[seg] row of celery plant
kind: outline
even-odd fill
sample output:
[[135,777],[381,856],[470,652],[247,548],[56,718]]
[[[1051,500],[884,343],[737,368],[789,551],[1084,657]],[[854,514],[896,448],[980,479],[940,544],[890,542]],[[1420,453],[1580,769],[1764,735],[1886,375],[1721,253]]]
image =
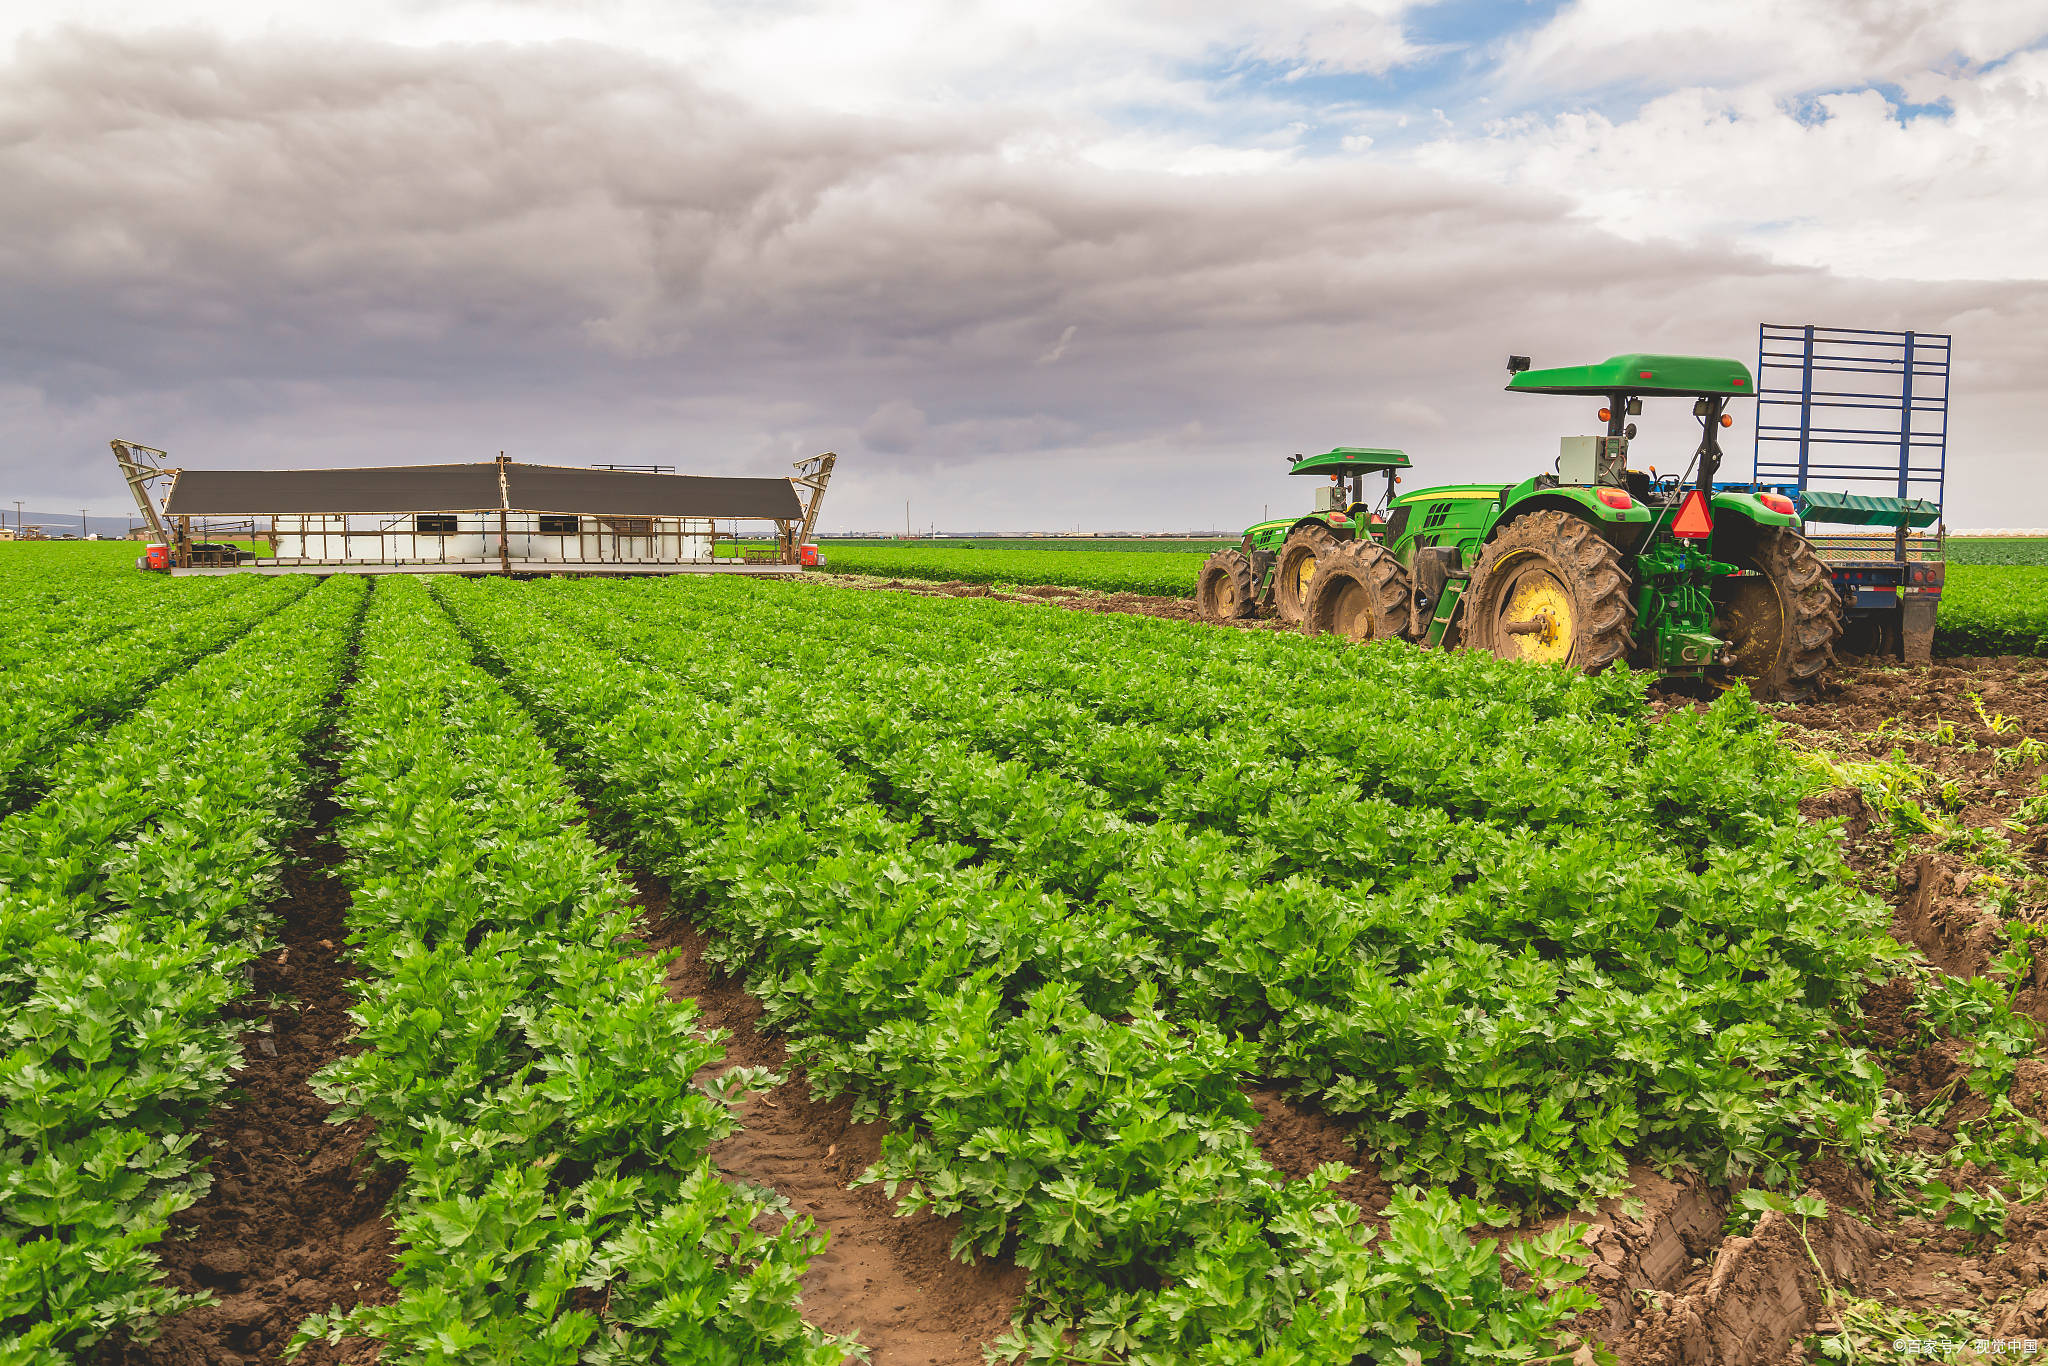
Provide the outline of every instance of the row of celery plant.
[[1179,550],[1163,551],[1069,550],[1027,546],[967,549],[918,545],[856,545],[832,543],[824,547],[828,572],[960,582],[1062,585],[1097,591],[1185,597],[1190,596],[1207,552]]
[[[1747,706],[1724,700],[1713,753],[1672,745],[1669,723],[1646,731],[1639,686],[1622,676],[1599,680],[1599,694],[1576,697],[1585,681],[1556,671],[1492,668],[1466,673],[1474,716],[1498,713],[1502,695],[1527,708],[1531,726],[1493,757],[1488,790],[1476,798],[1466,778],[1474,745],[1455,725],[1389,728],[1371,719],[1382,700],[1358,668],[1378,669],[1424,700],[1443,689],[1435,666],[1402,649],[1314,657],[1315,643],[1266,635],[1260,661],[1282,684],[1248,693],[1223,679],[1213,646],[1244,636],[1140,622],[1133,637],[1191,636],[1212,646],[1202,668],[1166,690],[1120,688],[1117,668],[1102,661],[1130,659],[1139,676],[1162,661],[1131,645],[1066,647],[1069,631],[1046,614],[987,603],[889,597],[852,605],[835,600],[833,643],[862,636],[890,660],[925,658],[948,662],[944,688],[910,686],[901,704],[949,720],[951,731],[995,752],[1067,773],[1108,789],[1110,806],[1254,837],[1276,855],[1273,867],[1367,890],[1385,868],[1415,868],[1463,842],[1432,827],[1465,817],[1417,809],[1410,777],[1384,759],[1414,727],[1450,742],[1429,790],[1505,826],[1575,824],[1596,832],[1647,826],[1648,838],[1626,835],[1608,855],[1613,867],[1632,866],[1636,849],[1657,843],[1699,864],[1726,864],[1731,849],[1762,853],[1767,866],[1810,868],[1815,903],[1785,923],[1768,914],[1759,926],[1741,896],[1721,900],[1720,915],[1652,922],[1677,952],[1657,959],[1690,972],[1703,944],[1753,944],[1761,930],[1804,977],[1842,980],[1832,1008],[1853,1032],[1855,1015],[1842,1009],[1856,979],[1842,971],[1860,957],[1885,970],[1901,966],[1880,934],[1883,913],[1867,900],[1842,917],[1841,871],[1826,830],[1801,825],[1795,807],[1803,786],[1773,732]],[[1998,1104],[2033,1027],[1984,983],[1954,979],[1911,954],[1927,1029],[1963,1038],[1975,1060],[1971,1086]],[[1849,1074],[1833,1098],[1809,1087],[1805,1149],[1831,1144],[1859,1154],[1884,1175],[1881,1080],[1854,1050],[1837,1054]],[[1582,752],[1558,812],[1549,814],[1499,785],[1497,774],[1521,766],[1538,782],[1576,750]],[[1246,714],[1232,699],[1328,695],[1284,657],[1293,649],[1320,675],[1338,675],[1341,715],[1261,700]],[[1554,944],[1593,943],[1583,911],[1598,889],[1559,905]],[[1151,715],[1163,708],[1195,728],[1162,738],[1141,728],[1098,725],[1103,716]],[[1493,878],[1494,900],[1510,909],[1528,904],[1527,891]],[[710,595],[672,593],[662,611],[710,605]],[[1376,791],[1370,806],[1345,789],[1358,778]],[[818,636],[817,621],[784,613],[794,630]],[[1548,677],[1562,698],[1530,693],[1531,680]],[[1574,809],[1568,796],[1581,788],[1601,796]],[[1791,1138],[1801,1112],[1780,1109]],[[1483,855],[1464,859],[1467,868],[1502,864]],[[1603,712],[1616,724],[1604,730],[1585,722]],[[1090,623],[1071,628],[1076,637],[1104,629]],[[1347,1080],[1330,1097],[1347,1106]]]
[[2019,655],[2048,656],[2048,569],[2038,564],[1950,564],[1940,608],[1935,643],[1936,655]]
[[247,581],[194,580],[139,573],[132,568],[132,550],[123,556],[113,548],[0,543],[0,613],[6,614],[10,630],[0,638],[0,665],[11,666],[51,651],[69,649],[130,629],[159,613],[206,606],[247,588]]
[[18,658],[25,642],[32,647],[45,642],[90,635],[105,629],[102,623],[114,608],[138,609],[184,591],[185,584],[166,592],[164,578],[118,571],[114,561],[89,553],[81,555],[75,547],[0,545],[0,607],[18,619],[18,627],[0,639],[0,662]]
[[[1090,648],[1064,649],[1067,628],[1046,629],[1048,615],[980,602],[889,599],[834,603],[833,644],[862,639],[861,617],[902,628],[868,631],[864,643],[892,661],[924,657],[948,662],[943,689],[909,681],[900,705],[949,720],[949,731],[1004,755],[1068,772],[1112,789],[1112,805],[1251,835],[1278,853],[1274,868],[1316,872],[1345,886],[1457,846],[1427,829],[1389,853],[1387,833],[1415,823],[1413,802],[1385,803],[1390,777],[1383,759],[1365,780],[1382,788],[1377,812],[1342,789],[1351,778],[1343,753],[1284,756],[1340,783],[1336,791],[1289,783],[1294,762],[1242,768],[1238,756],[1260,752],[1263,734],[1322,738],[1335,732],[1328,718],[1274,704],[1266,731],[1238,724],[1227,699],[1244,695],[1229,685],[1210,689],[1211,664],[1167,705],[1209,724],[1202,734],[1177,734],[1161,744],[1146,730],[1097,724],[1099,714],[1127,714],[1134,694],[1147,706],[1155,694],[1124,688]],[[1853,1032],[1857,959],[1883,971],[1903,966],[1881,934],[1882,912],[1870,902],[1844,907],[1841,870],[1826,831],[1799,824],[1795,803],[1803,788],[1772,732],[1747,706],[1724,700],[1716,753],[1653,752],[1673,734],[1668,723],[1644,734],[1640,690],[1622,678],[1599,699],[1578,698],[1571,712],[1609,712],[1619,728],[1591,736],[1571,786],[1651,795],[1647,803],[1589,803],[1577,820],[1568,801],[1563,818],[1596,832],[1649,819],[1649,839],[1627,834],[1607,856],[1612,867],[1628,866],[1636,849],[1661,838],[1670,850],[1702,864],[1726,864],[1731,850],[1759,852],[1780,871],[1803,863],[1814,875],[1812,904],[1783,920],[1771,895],[1720,897],[1717,916],[1695,914],[1658,927],[1667,948],[1655,961],[1681,969],[1692,988],[1714,999],[1715,982],[1694,980],[1704,945],[1739,944],[1737,953],[1710,958],[1713,968],[1755,966],[1759,938],[1805,979],[1840,982],[1829,1009]],[[1962,1039],[1974,1059],[1971,1087],[1998,1104],[2035,1029],[1987,984],[1951,978],[1910,953],[1927,1030]],[[1834,1087],[1805,1087],[1805,1106],[1779,1107],[1781,1154],[1835,1145],[1868,1161],[1882,1180],[1899,1159],[1883,1151],[1882,1079],[1854,1048],[1833,1050],[1840,1077]],[[1552,941],[1578,949],[1599,937],[1586,933],[1585,896],[1564,901]],[[1417,693],[1429,693],[1428,664],[1399,649],[1377,659]],[[1537,671],[1494,668],[1472,706],[1486,711],[1496,690],[1520,692]],[[1499,758],[1545,775],[1559,751],[1520,753],[1515,743]],[[1490,890],[1501,907],[1529,905],[1528,889],[1494,879]],[[1372,714],[1355,673],[1342,682],[1351,715]],[[1736,1139],[1753,1139],[1757,1117],[1726,1105]],[[1556,823],[1523,804],[1506,813],[1506,823]],[[1499,814],[1504,794],[1497,787],[1472,809]],[[798,612],[788,623],[800,633],[819,637],[818,623]],[[1351,1079],[1340,1076],[1330,1099],[1350,1106]],[[1317,660],[1317,668],[1373,658],[1373,651],[1350,651],[1342,661]],[[1740,1090],[1750,1058],[1723,1072]],[[1446,757],[1452,775],[1466,763],[1461,742]],[[1809,1034],[1829,1017],[1793,1015]],[[1020,660],[1002,651],[1004,641],[1029,643]],[[1752,899],[1773,909],[1759,922],[1747,910]],[[1287,697],[1304,690],[1297,674],[1278,691]],[[1556,712],[1534,697],[1535,724]],[[1723,1010],[1748,1033],[1747,1009]],[[1737,1160],[1770,1159],[1752,1149],[1729,1153]],[[1599,761],[1609,751],[1625,758],[1620,768]],[[683,599],[672,592],[663,610],[674,613]],[[1349,824],[1327,820],[1332,810],[1350,813]],[[1469,799],[1455,778],[1444,791]],[[1683,1026],[1687,1014],[1675,1010],[1665,1020]],[[750,613],[746,645],[758,647]]]
[[[1105,808],[1104,793],[1060,772],[994,756],[976,744],[1044,735],[1006,713],[1043,717],[1029,654],[982,661],[937,631],[893,642],[909,654],[938,640],[939,665],[886,664],[886,650],[860,662],[858,691],[778,684],[759,666],[778,656],[792,679],[815,679],[848,661],[839,644],[850,624],[774,637],[760,654],[751,623],[711,650],[701,625],[623,611],[620,593],[554,594],[550,605],[613,647],[655,662],[709,691],[745,683],[749,709],[786,720],[876,780],[877,801],[1015,867],[1088,910],[1150,934],[1152,967],[1180,1004],[1261,1039],[1268,1068],[1318,1085],[1332,1109],[1371,1114],[1373,1140],[1402,1165],[1442,1180],[1464,1175],[1523,1197],[1567,1200],[1620,1188],[1627,1148],[1736,1168],[1787,1162],[1830,1091],[1874,1091],[1876,1075],[1838,1041],[1839,1012],[1886,953],[1870,906],[1834,878],[1839,862],[1824,834],[1785,821],[1753,820],[1750,841],[1695,844],[1612,813],[1593,830],[1554,822],[1540,832],[1510,808],[1507,828],[1323,784],[1279,804],[1285,816],[1240,818],[1230,839],[1149,810],[1136,822]],[[1709,718],[1682,717],[1605,747],[1606,780],[1622,785],[1663,765],[1682,771],[1746,771],[1751,814],[1772,811],[1778,767],[1758,766],[1753,713],[1731,702]],[[1109,751],[1127,762],[1150,744],[1156,769],[1179,758],[1151,728],[1069,725],[1035,760]],[[1337,877],[1284,856],[1272,840],[1307,835],[1336,855]],[[1479,691],[1501,664],[1464,656],[1435,666]],[[1465,740],[1441,717],[1433,735],[1455,753]],[[1547,770],[1554,788],[1580,787],[1579,770]]]
[[[564,587],[651,618],[715,628],[742,610],[748,628],[740,649],[774,632],[809,637],[829,653],[829,668],[866,667],[853,658],[862,648],[886,661],[958,665],[958,692],[979,688],[1036,705],[1019,717],[1027,738],[1058,746],[1067,720],[1148,723],[1119,730],[1141,746],[1129,759],[1098,735],[1070,748],[1121,801],[1142,808],[1168,775],[1208,777],[1210,800],[1234,804],[1279,784],[1323,788],[1355,782],[1391,799],[1523,823],[1622,816],[1655,820],[1668,839],[1694,838],[1690,826],[1756,804],[1755,768],[1776,752],[1768,733],[1754,732],[1723,796],[1719,766],[1645,774],[1640,746],[1649,716],[1639,682],[1622,673],[1589,678],[1566,671],[1482,666],[1469,656],[1350,648],[1328,640],[1211,630],[1118,615],[1068,614],[982,601],[843,594],[821,600],[817,590],[758,585],[659,585],[663,591],[596,583]],[[1790,818],[1796,796],[1784,791],[1771,808],[1772,818]],[[1572,772],[1570,791],[1559,792],[1551,771]],[[755,591],[742,606],[734,589]]]
[[[1659,772],[1647,786],[1634,747],[1649,717],[1639,683],[1623,673],[1587,678],[1563,670],[1479,668],[1471,658],[1411,650],[1356,650],[1341,642],[1267,633],[1224,632],[1123,615],[1076,614],[983,601],[840,594],[824,600],[819,589],[759,585],[662,585],[666,592],[593,584],[576,586],[658,617],[715,625],[743,611],[749,628],[820,637],[836,670],[864,667],[847,653],[861,646],[892,661],[988,663],[974,672],[989,689],[1037,704],[1020,722],[1035,731],[1059,730],[1064,717],[1148,724],[1122,731],[1143,744],[1127,763],[1119,748],[1076,750],[1122,801],[1143,805],[1167,773],[1208,777],[1207,800],[1233,806],[1279,785],[1329,786],[1355,782],[1393,800],[1497,819],[1512,811],[1517,822],[1584,821],[1589,810],[1654,818],[1670,837],[1689,837],[1688,827],[1753,801],[1752,761],[1727,777],[1731,792],[1719,794],[1720,770]],[[1029,681],[1005,673],[1011,651],[1029,665]],[[1548,775],[1567,769],[1575,775],[1572,789],[1561,792]],[[744,607],[732,596],[735,587],[756,590]],[[1771,738],[1759,733],[1750,747],[1768,752]],[[821,613],[835,628],[820,636]]]
[[[300,597],[314,582],[306,577],[263,579],[227,587],[213,584],[210,597],[136,594],[133,599],[97,600],[70,605],[63,615],[71,624],[70,632],[0,670],[0,813],[22,803],[47,774],[47,766],[66,742],[86,727],[125,713],[152,687]],[[164,582],[152,580],[148,587],[165,588]]]
[[287,838],[306,818],[308,742],[328,716],[364,596],[360,581],[335,581],[311,592],[224,651],[167,680],[138,712],[67,751],[46,797],[0,824],[0,1094],[6,1135],[0,1146],[0,1362],[60,1361],[122,1327],[146,1337],[155,1317],[192,1301],[157,1284],[154,1252],[170,1216],[202,1195],[209,1179],[192,1149],[197,1127],[237,1066],[245,1023],[221,1018],[222,1008],[248,990],[247,965],[269,942],[262,908],[278,889]]
[[361,1114],[375,1120],[374,1151],[407,1171],[394,1208],[399,1241],[396,1302],[309,1320],[298,1340],[366,1333],[381,1340],[385,1362],[837,1364],[850,1346],[801,1321],[796,1280],[825,1240],[768,1193],[719,1179],[706,1149],[739,1126],[725,1099],[775,1080],[756,1069],[733,1068],[701,1088],[691,1078],[723,1057],[690,1001],[666,998],[660,961],[634,949],[630,892],[608,854],[591,840],[553,758],[517,705],[483,672],[418,581],[389,578],[375,591],[342,721],[341,824],[357,980],[360,1050],[331,1064],[313,1082],[340,1122]]
[[867,778],[797,739],[789,727],[593,648],[534,615],[519,585],[440,585],[584,778],[600,808],[720,933],[726,961],[750,966],[750,984],[819,1086],[854,1090],[860,1111],[892,1117],[882,1165],[921,1173],[907,1203],[961,1216],[960,1252],[1009,1253],[1031,1272],[1038,1312],[1006,1350],[1054,1360],[1332,1360],[1363,1353],[1444,1361],[1541,1355],[1565,1335],[1561,1320],[1592,1303],[1584,1291],[1556,1289],[1572,1270],[1556,1257],[1574,1234],[1562,1225],[1546,1243],[1512,1250],[1539,1274],[1534,1293],[1505,1285],[1492,1243],[1467,1238],[1469,1224],[1508,1216],[1438,1193],[1397,1197],[1384,1238],[1374,1244],[1352,1205],[1327,1195],[1328,1169],[1305,1181],[1284,1181],[1251,1142],[1254,1115],[1239,1089],[1253,1053],[1206,1023],[1168,1021],[1134,955],[1140,945],[1101,916],[1074,916],[1059,898],[869,803]]

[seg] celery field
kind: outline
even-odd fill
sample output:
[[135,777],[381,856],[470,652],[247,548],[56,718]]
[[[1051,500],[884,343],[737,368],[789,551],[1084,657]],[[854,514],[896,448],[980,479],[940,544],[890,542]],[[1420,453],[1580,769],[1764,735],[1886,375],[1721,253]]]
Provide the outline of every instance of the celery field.
[[[1003,601],[740,579],[156,578],[89,548],[0,547],[0,816],[0,1114],[0,1362],[139,1361],[209,1314],[265,1359],[541,1363],[834,1363],[848,1361],[1548,1363],[1687,1360],[1722,1326],[1777,1353],[1809,1330],[1853,1356],[1889,1314],[1935,1313],[1839,1272],[1888,1237],[2023,1238],[2048,1186],[2033,987],[2048,821],[2040,711],[1951,689],[1952,724],[1758,708],[1740,688],[1698,707],[1657,701],[1626,671],[1590,677],[1483,657]],[[208,1250],[208,1215],[260,1183],[223,1133],[294,1017],[292,973],[322,970],[346,992],[348,1036],[307,1061],[305,1148],[347,1128],[349,1182],[381,1182],[380,1276],[320,1272],[322,1236],[276,1228],[291,1273]],[[937,1304],[1000,1287],[1000,1324],[902,1327],[858,1288],[908,1254],[790,1185],[845,1150],[861,1157],[818,1185],[940,1250],[901,1274]],[[1907,859],[1967,888],[1982,961],[1943,958],[1902,927]],[[1816,1298],[1791,1339],[1707,1282],[1719,1259],[1774,1258]],[[903,550],[993,557],[1031,583],[1044,563],[1097,559],[1095,588],[1164,593],[1176,553]],[[770,1162],[737,1143],[771,1111],[823,1117]],[[307,885],[339,899],[342,939],[293,937]],[[1661,1210],[1702,1210],[1671,1266]]]

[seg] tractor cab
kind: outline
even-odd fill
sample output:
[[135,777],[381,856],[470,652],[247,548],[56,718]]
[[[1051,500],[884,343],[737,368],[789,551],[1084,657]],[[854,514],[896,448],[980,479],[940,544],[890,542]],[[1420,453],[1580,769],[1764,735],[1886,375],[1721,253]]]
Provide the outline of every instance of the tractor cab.
[[[1293,457],[1290,475],[1325,476],[1329,487],[1317,488],[1313,514],[1325,516],[1334,512],[1357,527],[1371,524],[1390,502],[1399,479],[1397,471],[1410,468],[1410,458],[1399,449],[1338,447],[1320,455]],[[1376,505],[1369,501],[1365,484],[1368,474],[1385,474],[1385,487]]]
[[1755,396],[1750,373],[1741,362],[1728,359],[1636,353],[1589,365],[1531,369],[1527,357],[1510,357],[1510,392],[1592,397],[1604,400],[1596,413],[1605,430],[1599,435],[1562,437],[1555,484],[1622,489],[1649,507],[1667,507],[1686,502],[1685,477],[1630,467],[1630,445],[1637,436],[1637,425],[1628,419],[1642,414],[1644,398],[1689,398],[1703,431],[1688,473],[1698,472],[1694,488],[1709,492],[1722,455],[1717,434],[1734,420],[1725,410],[1729,399]]
[[[1396,448],[1337,447],[1320,454],[1292,457],[1290,475],[1317,477],[1325,482],[1315,489],[1312,508],[1301,514],[1267,520],[1247,528],[1239,548],[1228,553],[1228,573],[1208,577],[1203,611],[1220,618],[1275,607],[1283,619],[1298,623],[1320,558],[1340,544],[1375,541],[1402,471],[1411,467],[1410,457]],[[1385,475],[1384,490],[1375,502],[1366,482],[1373,473]]]
[[[1775,529],[1799,526],[1795,507],[1784,497],[1717,492],[1714,481],[1722,460],[1720,432],[1733,424],[1729,401],[1756,396],[1752,377],[1743,362],[1721,358],[1632,353],[1590,365],[1531,369],[1526,357],[1510,357],[1508,391],[1599,399],[1599,435],[1562,437],[1556,473],[1533,480],[1532,488],[1593,491],[1592,524],[1618,552],[1633,589],[1635,660],[1668,674],[1702,674],[1709,666],[1732,665],[1772,671],[1782,662],[1788,603],[1763,601],[1765,576]],[[1631,467],[1630,452],[1645,399],[1688,398],[1701,435],[1682,474]],[[1644,526],[1624,526],[1599,510],[1619,504],[1633,504],[1650,513]],[[1767,627],[1753,628],[1748,622],[1760,614],[1773,619]]]

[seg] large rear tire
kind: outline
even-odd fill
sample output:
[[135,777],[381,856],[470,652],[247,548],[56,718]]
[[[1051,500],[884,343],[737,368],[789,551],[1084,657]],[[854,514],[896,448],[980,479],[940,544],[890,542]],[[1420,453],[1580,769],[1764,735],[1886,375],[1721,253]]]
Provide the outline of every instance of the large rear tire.
[[1243,620],[1254,616],[1257,606],[1250,561],[1241,550],[1231,549],[1213,554],[1205,563],[1198,577],[1197,606],[1202,618],[1215,621]]
[[1840,599],[1821,560],[1803,535],[1787,527],[1760,527],[1731,546],[1717,546],[1717,552],[1752,574],[1718,579],[1711,589],[1716,611],[1716,633],[1729,643],[1731,673],[1751,680],[1753,693],[1766,700],[1799,700],[1812,695],[1834,663],[1834,650],[1844,628]]
[[1330,528],[1320,523],[1310,523],[1299,528],[1288,536],[1279,553],[1274,576],[1274,600],[1279,619],[1296,625],[1304,619],[1308,595],[1322,555],[1342,543]]
[[1384,547],[1369,541],[1339,543],[1324,552],[1318,560],[1308,593],[1302,629],[1307,634],[1337,634],[1357,641],[1406,637],[1410,619],[1410,581],[1404,565]]
[[1465,640],[1472,646],[1508,659],[1564,664],[1590,674],[1624,659],[1631,643],[1635,612],[1620,554],[1584,519],[1559,511],[1537,511],[1515,519],[1481,552],[1464,605]]

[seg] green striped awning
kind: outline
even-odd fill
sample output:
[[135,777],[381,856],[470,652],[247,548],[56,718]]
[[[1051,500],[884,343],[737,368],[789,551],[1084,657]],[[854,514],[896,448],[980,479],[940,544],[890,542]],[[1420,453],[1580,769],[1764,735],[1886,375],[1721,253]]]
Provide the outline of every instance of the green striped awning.
[[1940,508],[1927,500],[1811,490],[1806,490],[1800,495],[1804,520],[1852,525],[1925,527],[1935,522],[1940,516]]

